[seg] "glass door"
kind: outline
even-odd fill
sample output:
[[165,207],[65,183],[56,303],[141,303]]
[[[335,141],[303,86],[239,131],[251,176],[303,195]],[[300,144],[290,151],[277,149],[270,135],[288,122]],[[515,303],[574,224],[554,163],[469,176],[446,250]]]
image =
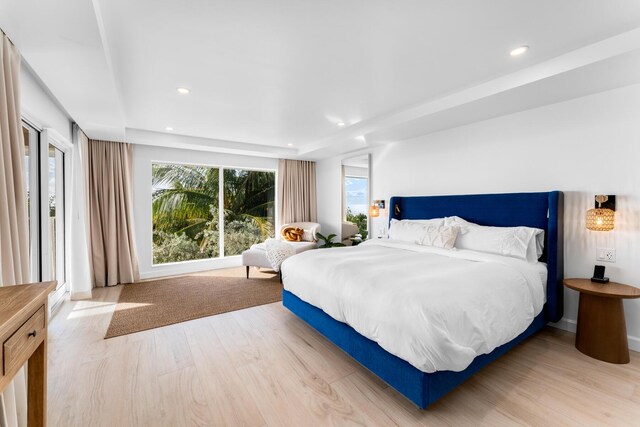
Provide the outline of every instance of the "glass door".
[[57,280],[57,290],[49,295],[49,304],[51,311],[61,301],[67,289],[66,282],[65,253],[65,153],[60,145],[59,146],[49,130],[41,132],[40,141],[39,161],[40,205],[39,213],[40,233],[40,277],[41,281]]
[[47,217],[48,225],[48,235],[46,240],[48,247],[49,263],[48,280],[58,280],[58,289],[65,284],[65,250],[64,191],[64,152],[53,145],[49,143],[48,148],[47,166],[48,170],[48,196],[47,200],[48,206],[48,213]]
[[50,294],[49,301],[50,310],[59,302],[66,291],[65,228],[65,182],[67,175],[65,171],[65,150],[68,150],[63,143],[58,143],[48,130],[40,131],[23,120],[25,186],[27,193],[30,262],[30,282],[56,280],[58,283],[56,291]]
[[27,281],[40,281],[40,229],[39,224],[40,194],[39,187],[39,149],[40,133],[30,125],[23,123],[23,134],[25,149],[25,181],[27,193],[28,212],[29,244],[30,266],[30,277]]

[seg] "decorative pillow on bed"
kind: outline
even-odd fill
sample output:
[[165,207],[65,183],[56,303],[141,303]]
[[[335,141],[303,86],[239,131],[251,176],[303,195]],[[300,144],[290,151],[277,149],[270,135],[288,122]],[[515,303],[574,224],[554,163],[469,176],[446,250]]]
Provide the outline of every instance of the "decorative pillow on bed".
[[405,220],[399,221],[395,219],[392,219],[390,225],[388,235],[390,239],[398,240],[413,243],[419,244],[423,241],[424,235],[428,227],[431,226],[437,227],[444,224],[444,220],[442,219],[432,225],[427,225],[426,223],[422,223],[410,220]]
[[[409,219],[401,220],[400,222],[407,223],[411,223],[424,225],[435,226],[440,226],[444,224],[445,218],[434,218],[432,219]],[[393,221],[398,222],[400,221],[393,219],[391,220]]]
[[281,235],[286,241],[299,242],[303,240],[304,230],[297,227],[290,226],[282,229]]
[[424,246],[429,246],[447,249],[453,249],[461,228],[456,225],[446,226],[442,225],[440,226],[427,226],[420,244]]
[[501,227],[483,226],[469,222],[459,217],[449,217],[445,219],[445,224],[450,225],[458,225],[460,228],[460,234],[456,241],[455,247],[462,249],[466,249],[497,254],[519,258],[531,262],[537,262],[542,252],[544,241],[544,231],[540,229],[522,226],[516,227]]

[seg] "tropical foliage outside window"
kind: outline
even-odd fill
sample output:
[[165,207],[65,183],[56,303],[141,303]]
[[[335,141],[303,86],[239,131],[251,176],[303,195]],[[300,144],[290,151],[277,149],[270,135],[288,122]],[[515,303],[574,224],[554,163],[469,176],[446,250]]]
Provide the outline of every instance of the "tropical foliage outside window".
[[368,219],[366,214],[360,213],[354,214],[349,207],[346,214],[346,220],[354,224],[358,227],[359,233],[363,239],[366,239],[368,235],[367,221]]
[[[224,189],[221,202],[219,191],[220,168],[172,164],[152,164],[153,206],[153,256],[154,264],[212,258],[221,256],[220,234],[223,228],[224,244],[224,256],[237,255],[254,244],[274,235],[275,173],[237,169],[225,169],[222,175]],[[223,208],[224,226],[220,228],[219,219],[220,202]]]
[[275,172],[262,172],[237,169],[224,169],[224,250],[225,256],[239,255],[253,244],[274,236]]

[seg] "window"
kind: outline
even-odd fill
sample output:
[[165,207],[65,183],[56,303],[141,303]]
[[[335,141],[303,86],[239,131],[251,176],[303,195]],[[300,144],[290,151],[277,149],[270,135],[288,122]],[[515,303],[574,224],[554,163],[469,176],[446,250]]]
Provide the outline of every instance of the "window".
[[345,176],[346,220],[358,226],[359,233],[365,238],[367,237],[367,231],[368,209],[369,205],[368,200],[369,189],[368,188],[368,178],[349,176]]
[[236,169],[224,169],[224,254],[228,256],[240,254],[254,244],[274,236],[274,222],[275,176],[274,172],[266,172]]
[[152,194],[153,264],[160,264],[238,255],[253,244],[274,235],[275,173],[271,172],[175,164],[152,164]]
[[[274,235],[275,187],[275,173],[240,169],[225,169],[213,167],[173,164],[152,164],[153,264],[162,264],[237,255],[252,245]],[[223,206],[222,212],[218,206]]]
[[168,164],[152,164],[153,263],[157,264],[220,257],[218,200],[219,188],[219,169],[210,167]]

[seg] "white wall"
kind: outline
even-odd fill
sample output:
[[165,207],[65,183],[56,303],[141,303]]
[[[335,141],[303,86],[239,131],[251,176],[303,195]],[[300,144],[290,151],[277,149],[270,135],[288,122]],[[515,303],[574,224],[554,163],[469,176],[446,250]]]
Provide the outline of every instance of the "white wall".
[[216,259],[191,261],[182,263],[165,264],[154,266],[152,262],[152,215],[151,166],[153,162],[171,162],[197,165],[218,166],[233,168],[247,168],[277,171],[278,160],[276,159],[196,151],[192,150],[165,148],[143,145],[134,145],[133,178],[134,219],[141,277],[145,278],[186,273],[241,265],[241,261],[239,256]]
[[317,198],[317,213],[318,221],[321,225],[322,234],[326,236],[330,234],[337,234],[339,237],[341,233],[342,213],[342,179],[341,170],[342,166],[340,158],[331,158],[316,162]]
[[53,129],[63,137],[68,142],[72,142],[72,122],[70,118],[61,106],[52,97],[48,91],[41,84],[39,80],[32,73],[28,67],[23,63],[21,67],[20,79],[21,93],[21,107],[24,117],[39,127]]
[[[394,195],[430,195],[560,190],[565,192],[565,277],[591,277],[597,246],[617,249],[617,264],[607,264],[607,274],[612,280],[640,286],[640,145],[640,84],[573,100],[383,146],[372,149],[372,199],[388,199]],[[319,204],[324,205],[319,218],[323,227],[336,229],[340,219],[339,159],[328,159],[319,163]],[[594,194],[617,194],[616,229],[607,233],[592,232],[585,229],[585,211],[592,207]],[[640,351],[640,300],[624,301],[631,347]],[[559,326],[572,330],[577,317],[578,293],[565,289],[565,317]],[[381,221],[371,227],[375,233]]]

